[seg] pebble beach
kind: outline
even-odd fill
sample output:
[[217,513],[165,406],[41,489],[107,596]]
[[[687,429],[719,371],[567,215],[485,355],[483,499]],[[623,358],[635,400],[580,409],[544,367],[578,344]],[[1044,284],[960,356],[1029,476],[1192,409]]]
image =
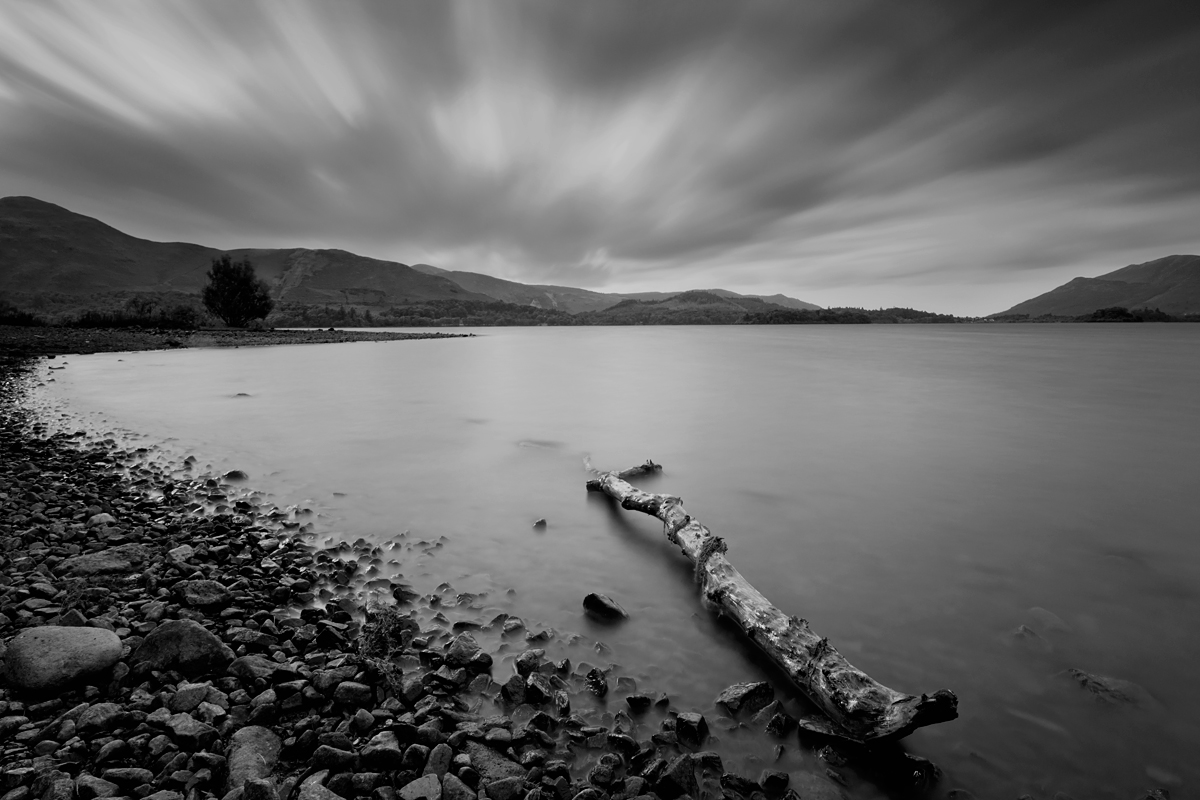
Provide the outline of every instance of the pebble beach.
[[[487,598],[456,593],[448,583],[424,596],[398,580],[372,577],[381,559],[439,546],[436,542],[399,542],[391,553],[358,541],[316,545],[307,510],[268,502],[241,472],[211,473],[191,458],[167,471],[120,442],[49,430],[23,402],[39,357],[81,351],[77,332],[25,330],[8,338],[0,366],[0,800],[125,798],[259,800],[590,800],[839,797],[857,759],[879,785],[919,792],[937,783],[937,767],[899,749],[866,755],[830,742],[797,742],[796,724],[767,682],[734,683],[706,710],[675,708],[670,698],[590,660],[546,657],[551,632],[527,630],[521,618],[489,608]],[[710,745],[733,729],[756,739],[752,770],[726,765]],[[169,334],[86,331],[107,349],[168,346]],[[772,761],[797,746],[810,749],[810,768],[801,773],[772,768]],[[269,341],[248,333],[240,345],[296,341],[295,331]],[[600,616],[617,613],[598,597],[583,604]],[[346,586],[371,587],[371,603],[349,597]]]

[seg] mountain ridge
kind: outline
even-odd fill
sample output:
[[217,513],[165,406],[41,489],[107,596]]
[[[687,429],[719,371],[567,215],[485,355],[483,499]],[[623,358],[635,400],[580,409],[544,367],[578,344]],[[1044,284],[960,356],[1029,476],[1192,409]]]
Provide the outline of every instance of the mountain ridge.
[[1077,277],[1049,291],[990,316],[995,317],[1022,315],[1037,317],[1048,315],[1074,317],[1113,307],[1158,309],[1170,315],[1200,314],[1200,255],[1172,255],[1137,264],[1133,264],[1093,278]]
[[[213,260],[226,252],[235,259],[249,258],[277,301],[299,304],[381,305],[444,301],[501,302],[576,313],[604,310],[631,296],[562,286],[524,284],[474,272],[446,270],[429,264],[410,265],[358,255],[341,249],[280,248],[243,248],[224,250],[186,242],[159,242],[135,237],[94,218],[31,196],[0,197],[0,292],[10,297],[49,294],[75,297],[79,303],[96,294],[173,293],[197,294],[206,282],[206,273]],[[794,298],[775,295],[785,307],[819,308]],[[727,297],[747,297],[719,288],[711,293]],[[668,297],[684,293],[656,293]]]

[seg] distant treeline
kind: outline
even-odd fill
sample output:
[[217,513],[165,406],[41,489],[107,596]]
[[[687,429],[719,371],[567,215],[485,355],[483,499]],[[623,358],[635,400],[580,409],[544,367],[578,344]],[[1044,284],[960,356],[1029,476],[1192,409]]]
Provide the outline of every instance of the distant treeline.
[[271,325],[282,327],[433,327],[456,326],[531,326],[755,324],[871,324],[952,323],[968,321],[962,318],[905,308],[877,309],[844,308],[812,310],[773,308],[762,302],[747,303],[751,310],[728,307],[727,303],[696,304],[694,297],[691,302],[680,308],[667,307],[662,301],[625,300],[605,310],[569,314],[563,311],[498,302],[443,300],[384,307],[367,308],[350,306],[284,304],[267,319]]
[[0,325],[39,326],[49,325],[80,328],[117,328],[194,330],[201,326],[213,324],[213,320],[188,295],[173,293],[170,300],[165,301],[161,295],[136,295],[119,297],[122,302],[117,306],[113,297],[105,297],[99,308],[77,308],[65,305],[60,297],[48,303],[40,297],[41,311],[24,309],[6,300],[0,299]]
[[1047,314],[1036,316],[1025,314],[1011,314],[997,315],[988,319],[999,322],[1069,323],[1128,322],[1200,322],[1200,314],[1171,315],[1156,308],[1138,308],[1130,309],[1119,306],[1098,309],[1090,313],[1076,316],[1068,316]]

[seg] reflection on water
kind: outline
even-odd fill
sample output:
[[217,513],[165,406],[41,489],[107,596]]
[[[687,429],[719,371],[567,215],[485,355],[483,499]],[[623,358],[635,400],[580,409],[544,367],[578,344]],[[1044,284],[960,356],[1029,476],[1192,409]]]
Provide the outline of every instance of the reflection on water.
[[[729,541],[729,557],[758,588],[786,611],[806,617],[859,667],[890,687],[917,692],[947,687],[959,694],[961,719],[914,733],[904,744],[947,770],[942,789],[966,787],[980,796],[1127,796],[1154,784],[1186,793],[1200,783],[1200,685],[1194,679],[1200,562],[1196,523],[1200,325],[1068,326],[488,329],[477,339],[75,356],[52,389],[94,425],[135,429],[223,469],[240,468],[281,502],[312,504],[329,534],[388,542],[402,531],[445,546],[398,569],[426,592],[443,579],[460,590],[511,597],[511,609],[533,627],[577,631],[612,648],[592,660],[616,662],[641,685],[704,711],[724,685],[770,674],[737,635],[701,609],[687,563],[661,535],[659,525],[585,493],[584,455],[600,468],[624,468],[651,457],[667,468],[653,488],[682,496],[689,510]],[[1136,706],[1099,703],[1066,673],[1069,668],[1136,682],[1154,699]],[[598,627],[583,617],[580,601],[589,590],[611,595],[632,614],[620,627]],[[878,796],[878,786],[850,774],[852,796]],[[792,739],[787,763],[817,767]]]

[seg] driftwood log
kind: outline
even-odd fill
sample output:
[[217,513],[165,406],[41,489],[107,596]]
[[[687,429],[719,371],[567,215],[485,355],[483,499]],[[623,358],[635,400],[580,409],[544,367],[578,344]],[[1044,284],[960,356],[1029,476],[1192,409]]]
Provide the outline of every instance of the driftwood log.
[[626,509],[643,512],[663,521],[666,538],[678,546],[693,564],[704,604],[731,619],[743,633],[769,657],[824,714],[827,720],[811,717],[800,721],[806,729],[867,744],[898,739],[921,727],[957,718],[957,698],[950,690],[940,689],[929,695],[911,696],[886,687],[850,664],[826,639],[814,633],[806,620],[784,614],[761,594],[726,560],[726,543],[686,512],[679,497],[646,492],[631,485],[625,479],[659,472],[662,467],[649,460],[643,465],[619,472],[606,472],[587,482],[587,490],[606,493]]

